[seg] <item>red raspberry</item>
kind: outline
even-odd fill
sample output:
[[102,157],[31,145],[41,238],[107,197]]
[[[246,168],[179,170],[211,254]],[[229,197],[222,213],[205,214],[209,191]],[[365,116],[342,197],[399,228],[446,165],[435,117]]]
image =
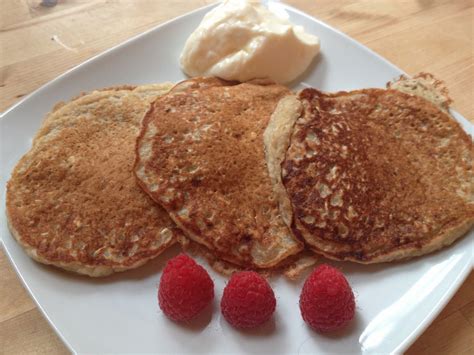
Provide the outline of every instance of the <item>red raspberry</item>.
[[208,305],[214,299],[214,284],[206,270],[191,258],[185,254],[181,254],[168,261],[163,271],[160,282],[158,294],[159,305],[166,316],[175,321],[187,321],[192,319]]
[[353,293],[351,288],[343,274],[338,270],[328,265],[320,265],[306,280],[302,290],[299,303],[302,316],[305,321],[315,330],[321,332],[330,332],[344,327],[349,321],[353,319],[355,311],[355,302]]
[[271,318],[276,306],[276,301],[273,291],[267,281],[256,272],[247,271],[234,273],[224,289],[221,304],[221,310],[224,317],[230,324],[237,328],[253,328],[259,326]]

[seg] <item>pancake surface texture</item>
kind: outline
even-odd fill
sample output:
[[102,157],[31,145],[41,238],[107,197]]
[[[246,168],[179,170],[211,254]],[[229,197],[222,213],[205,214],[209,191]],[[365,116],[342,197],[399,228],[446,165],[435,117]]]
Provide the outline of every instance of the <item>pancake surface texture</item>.
[[154,203],[137,185],[133,170],[136,137],[139,132],[140,123],[151,101],[171,88],[170,84],[135,87],[117,87],[85,94],[67,103],[57,105],[47,117],[35,138],[31,149],[17,164],[7,185],[7,215],[11,232],[30,256],[40,262],[90,276],[101,276],[137,267],[160,254],[163,250],[175,242],[176,227],[165,211]]
[[300,235],[315,252],[337,260],[349,260],[362,263],[384,262],[428,253],[451,243],[470,229],[474,223],[473,164],[473,141],[448,114],[427,100],[395,90],[371,89],[330,94],[313,89],[306,89],[286,103],[289,107],[278,107],[272,120],[285,121],[280,115],[287,115],[299,101],[300,113],[294,118],[289,146],[282,164],[282,182],[291,202],[294,233]]
[[263,81],[239,84],[223,81],[213,78],[197,78],[180,83],[168,94],[157,99],[143,121],[142,131],[138,139],[135,172],[141,184],[154,200],[161,204],[188,237],[205,246],[217,257],[242,266],[261,268],[273,267],[288,256],[296,253],[302,249],[302,243],[295,239],[281,217],[266,164],[263,140],[263,133],[271,115],[279,100],[290,93],[286,87]]

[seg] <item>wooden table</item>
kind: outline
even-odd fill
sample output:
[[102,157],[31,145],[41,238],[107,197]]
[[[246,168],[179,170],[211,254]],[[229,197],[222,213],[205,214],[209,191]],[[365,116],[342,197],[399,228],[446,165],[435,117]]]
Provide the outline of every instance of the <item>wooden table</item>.
[[[182,0],[178,1],[144,0],[59,0],[57,5],[52,7],[40,6],[41,0],[0,0],[0,112],[26,95],[70,68],[100,52],[158,24],[211,2],[204,0]],[[454,107],[473,122],[474,112],[473,81],[474,77],[473,46],[474,0],[361,0],[357,1],[337,0],[293,0],[288,3],[334,26],[377,52],[410,74],[422,71],[428,71],[445,80],[455,101]],[[34,352],[51,354],[68,352],[41,314],[21,284],[2,251],[0,255],[0,353],[12,354]],[[472,274],[435,321],[407,352],[413,354],[453,353],[451,354],[474,353],[474,274]]]

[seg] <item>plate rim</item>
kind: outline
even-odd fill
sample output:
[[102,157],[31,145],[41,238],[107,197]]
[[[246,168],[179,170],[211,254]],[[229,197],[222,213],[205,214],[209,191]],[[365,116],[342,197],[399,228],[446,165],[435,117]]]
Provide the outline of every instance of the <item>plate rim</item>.
[[[469,264],[467,264],[464,266],[462,271],[457,274],[450,288],[444,293],[430,313],[428,313],[424,319],[420,323],[405,340],[400,343],[393,351],[393,353],[404,353],[425,331],[433,322],[436,318],[446,306],[448,302],[452,299],[455,294],[460,288],[469,275],[472,269],[472,259],[471,261],[471,268]],[[466,237],[467,238],[471,237],[466,233],[462,238]]]
[[[183,19],[196,13],[211,9],[220,4],[220,1],[203,6],[154,26],[96,54],[62,73],[39,87],[0,113],[0,123],[2,123],[7,119],[9,114],[39,93],[47,89],[52,85],[61,80],[66,78],[75,71],[88,64],[108,54],[125,47],[147,35],[169,25],[174,22]],[[428,327],[445,307],[462,285],[474,268],[474,260],[471,260],[471,265],[468,264],[464,265],[462,270],[457,274],[450,287],[439,299],[433,308],[410,334],[393,349],[392,353],[404,353]],[[347,34],[323,21],[308,14],[290,5],[277,1],[271,0],[267,3],[276,3],[280,6],[310,20],[315,22],[342,37],[379,60],[396,71],[401,75],[406,73],[387,59],[368,47],[351,37]],[[20,270],[7,247],[4,241],[5,236],[1,233],[0,238],[0,244],[10,264],[15,271],[22,284],[44,317],[69,351],[75,354],[78,353],[68,341],[61,331],[50,318],[47,312],[40,303],[24,278]],[[474,124],[455,110],[450,109],[450,112],[460,117],[465,121],[473,128]],[[2,193],[5,197],[5,187],[4,185]],[[362,344],[358,342],[363,352]],[[465,237],[470,238],[466,233]],[[459,123],[458,119],[453,117]]]

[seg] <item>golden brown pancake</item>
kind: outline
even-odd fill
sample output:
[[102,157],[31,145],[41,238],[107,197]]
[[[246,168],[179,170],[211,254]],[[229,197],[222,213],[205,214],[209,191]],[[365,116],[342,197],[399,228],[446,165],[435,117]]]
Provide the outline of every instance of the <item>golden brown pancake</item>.
[[370,89],[330,94],[313,89],[305,89],[297,96],[287,97],[279,104],[269,126],[276,132],[280,130],[288,133],[270,136],[269,140],[274,145],[283,147],[284,154],[276,157],[282,168],[280,191],[287,191],[289,203],[280,202],[284,214],[292,217],[292,229],[317,253],[332,259],[368,263],[383,262],[425,254],[450,244],[469,230],[474,224],[473,161],[473,141],[448,114],[427,100],[395,90]]
[[158,255],[175,241],[177,229],[165,211],[151,200],[137,184],[132,170],[135,157],[135,143],[141,120],[149,106],[149,102],[170,89],[170,84],[112,88],[86,94],[67,103],[58,104],[48,116],[34,140],[32,148],[17,164],[7,185],[7,214],[11,232],[30,256],[40,262],[91,276],[100,276],[137,267]]
[[272,112],[280,99],[289,94],[288,88],[264,81],[240,84],[228,82],[213,78],[199,78],[181,82],[170,93],[157,99],[144,119],[142,130],[137,142],[137,160],[135,166],[136,175],[141,185],[151,197],[165,208],[176,223],[188,237],[208,248],[215,256],[242,266],[260,268],[274,267],[285,258],[301,250],[302,245],[292,234],[281,217],[266,164],[263,142],[263,133]]

